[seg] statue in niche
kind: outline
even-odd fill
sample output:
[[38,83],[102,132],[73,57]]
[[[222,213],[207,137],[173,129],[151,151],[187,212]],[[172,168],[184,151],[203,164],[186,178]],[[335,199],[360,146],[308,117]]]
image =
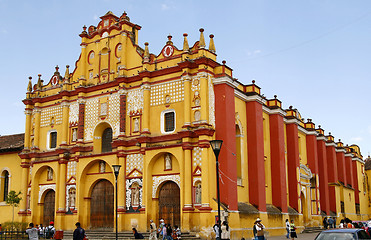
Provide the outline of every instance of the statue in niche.
[[76,194],[76,190],[75,188],[71,188],[69,191],[69,208],[73,208],[73,209],[75,208]]
[[51,167],[48,167],[47,172],[47,180],[53,180],[53,171]]
[[139,118],[134,118],[134,132],[138,132],[139,130]]
[[135,182],[135,183],[132,184],[131,191],[131,205],[134,206],[139,206],[140,202],[140,189],[139,184]]
[[100,161],[99,166],[99,171],[100,173],[104,173],[106,169],[106,165],[104,161]]
[[166,154],[165,157],[165,170],[171,170],[172,168],[172,163],[171,156],[170,154]]
[[201,197],[202,191],[201,184],[199,181],[196,185],[195,190],[195,203],[197,204],[201,204]]
[[77,141],[77,128],[73,128],[72,131],[72,141]]

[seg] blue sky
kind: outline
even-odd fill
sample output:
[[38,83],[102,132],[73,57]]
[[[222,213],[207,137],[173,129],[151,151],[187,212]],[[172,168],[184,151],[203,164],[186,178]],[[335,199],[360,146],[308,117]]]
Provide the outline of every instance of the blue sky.
[[363,0],[317,0],[307,1],[285,0],[205,1],[178,1],[174,0],[152,1],[136,0],[68,1],[20,1],[0,0],[0,43],[2,47],[0,62],[0,76],[1,82],[0,95],[2,115],[0,119],[0,136],[24,132],[24,106],[20,100],[24,99],[29,75],[35,82],[39,73],[44,80],[49,80],[58,64],[63,74],[67,64],[73,67],[80,54],[80,35],[83,25],[97,25],[100,17],[110,10],[119,17],[125,10],[133,22],[143,27],[139,34],[139,44],[144,48],[144,42],[149,42],[150,53],[158,54],[167,41],[166,35],[171,34],[175,45],[182,49],[183,33],[188,33],[190,46],[199,38],[199,28],[204,28],[206,36],[213,33],[219,61],[226,60],[228,65],[234,70],[234,77],[248,85],[254,78],[266,97],[271,99],[275,94],[283,103],[283,107],[287,108],[291,105],[299,110],[303,118],[312,118],[316,126],[321,125],[327,135],[330,131],[337,141],[339,137],[345,144],[355,144],[360,145],[364,158],[371,152],[371,113],[370,109],[371,73],[370,63],[371,43],[371,1]]

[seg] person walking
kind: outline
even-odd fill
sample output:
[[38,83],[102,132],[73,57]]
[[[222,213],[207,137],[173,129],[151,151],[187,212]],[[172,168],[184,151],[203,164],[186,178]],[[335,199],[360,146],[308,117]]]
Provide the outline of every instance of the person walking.
[[290,237],[290,223],[288,219],[287,218],[285,223],[286,225],[286,232],[287,230],[286,238],[289,239]]
[[80,222],[76,222],[75,227],[76,225],[76,228],[73,233],[73,240],[83,240],[85,237],[85,231],[81,226]]
[[149,240],[157,240],[157,233],[156,224],[152,221],[154,220],[150,220],[150,231]]
[[297,238],[296,227],[294,223],[294,220],[291,220],[290,229],[290,235],[292,239],[293,240],[295,239],[293,238]]
[[326,230],[328,227],[328,221],[326,216],[323,220],[323,225]]
[[52,221],[51,220],[48,227],[46,227],[45,231],[45,235],[46,239],[51,239],[53,238],[56,231],[54,227],[54,222]]
[[216,240],[220,240],[219,230],[219,226],[218,223],[215,223],[215,226],[214,224],[213,229],[215,233],[216,237],[215,238]]
[[33,223],[30,223],[28,228],[26,230],[27,235],[28,233],[28,238],[31,240],[36,240],[40,239],[38,237],[38,232],[37,228],[35,228]]
[[329,217],[327,221],[328,221],[328,224],[329,228],[333,228],[334,224],[334,219],[331,217]]
[[256,236],[257,234],[257,239],[260,240],[264,240],[264,232],[265,226],[260,222],[263,221],[259,218],[257,218],[255,226],[257,232]]
[[224,240],[229,240],[230,238],[230,232],[228,223],[225,221],[223,221],[221,228],[221,239]]
[[44,238],[44,228],[42,224],[40,224],[39,227],[38,231],[39,229],[39,234],[38,232],[39,236],[40,240],[43,236]]

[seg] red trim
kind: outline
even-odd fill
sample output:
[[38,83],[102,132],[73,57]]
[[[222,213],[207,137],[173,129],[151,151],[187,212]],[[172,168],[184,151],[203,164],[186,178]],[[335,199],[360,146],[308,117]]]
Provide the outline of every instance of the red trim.
[[162,176],[175,175],[180,175],[180,173],[168,173],[166,174],[152,174],[152,176]]

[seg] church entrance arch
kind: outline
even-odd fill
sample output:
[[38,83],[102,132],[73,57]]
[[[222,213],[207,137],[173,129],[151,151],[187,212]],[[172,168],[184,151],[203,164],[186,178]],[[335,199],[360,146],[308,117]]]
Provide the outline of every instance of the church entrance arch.
[[48,226],[50,222],[50,221],[54,221],[55,205],[55,194],[54,190],[49,190],[45,195],[43,209],[43,221],[42,221],[44,226]]
[[169,223],[173,226],[175,225],[180,226],[180,190],[178,186],[175,182],[170,181],[166,181],[162,186],[159,191],[159,217],[160,219],[164,219],[165,223]]
[[114,222],[114,189],[112,183],[107,180],[99,180],[95,185],[92,190],[91,197],[91,201],[90,218],[91,228],[113,228]]

